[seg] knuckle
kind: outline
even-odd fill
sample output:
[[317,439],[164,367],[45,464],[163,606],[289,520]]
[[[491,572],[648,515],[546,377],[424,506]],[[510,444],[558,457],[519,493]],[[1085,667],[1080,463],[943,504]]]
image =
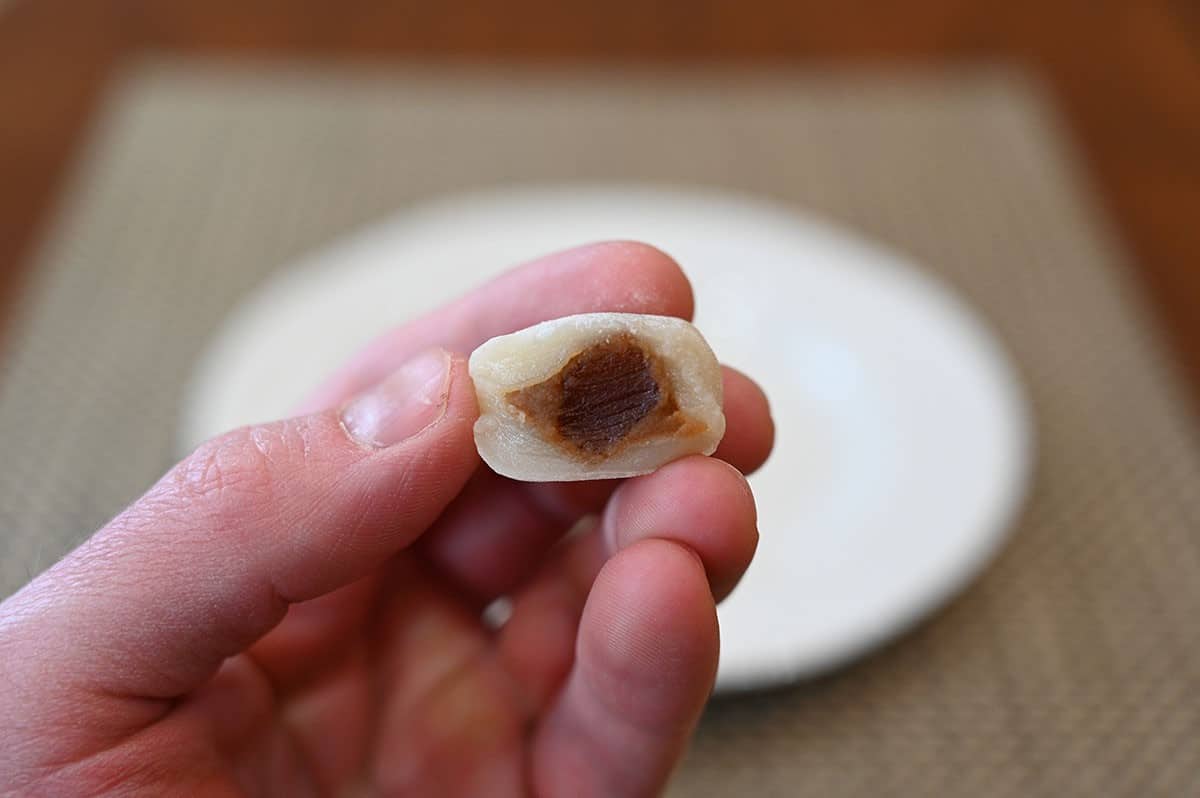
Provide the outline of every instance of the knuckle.
[[304,421],[287,421],[241,428],[211,440],[201,446],[178,466],[174,473],[174,485],[179,495],[190,503],[224,503],[231,500],[240,503],[249,500],[271,501],[274,497],[282,477],[302,470],[311,456],[311,431]]
[[254,428],[246,428],[225,434],[202,445],[176,469],[175,482],[181,496],[189,500],[201,500],[218,499],[230,493],[258,493],[268,490],[271,482],[269,464],[254,443]]

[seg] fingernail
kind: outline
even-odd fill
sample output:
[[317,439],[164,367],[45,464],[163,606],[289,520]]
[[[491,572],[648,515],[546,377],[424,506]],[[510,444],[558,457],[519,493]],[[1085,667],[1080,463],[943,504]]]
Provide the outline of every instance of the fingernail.
[[443,349],[433,349],[414,357],[381,383],[353,400],[342,409],[341,422],[345,430],[354,438],[363,443],[378,447],[392,446],[412,437],[429,426],[443,414],[448,398],[448,374],[450,357]]

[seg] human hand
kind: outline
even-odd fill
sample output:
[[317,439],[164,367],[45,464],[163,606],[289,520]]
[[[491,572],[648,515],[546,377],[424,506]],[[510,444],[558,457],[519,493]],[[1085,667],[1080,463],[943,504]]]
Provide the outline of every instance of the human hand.
[[[687,457],[644,477],[608,483],[526,484],[509,481],[480,466],[471,437],[477,404],[463,358],[442,351],[468,352],[486,339],[548,318],[603,309],[690,317],[693,302],[687,280],[669,257],[644,245],[610,242],[559,253],[515,270],[449,306],[380,338],[331,379],[293,419],[236,430],[201,446],[119,516],[0,607],[0,790],[22,795],[133,794],[423,795],[646,795],[660,790],[683,751],[712,686],[719,648],[714,604],[734,588],[758,541],[753,500],[742,473],[760,466],[774,434],[764,396],[747,377],[725,370],[727,434],[714,458]],[[497,630],[480,620],[483,608],[499,596],[512,597],[512,617]]]

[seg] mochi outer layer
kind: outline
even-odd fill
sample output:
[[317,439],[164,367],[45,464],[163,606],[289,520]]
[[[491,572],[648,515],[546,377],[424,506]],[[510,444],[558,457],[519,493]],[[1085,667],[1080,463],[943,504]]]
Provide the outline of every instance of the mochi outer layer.
[[[593,313],[556,319],[486,341],[472,353],[468,367],[477,392],[480,416],[474,427],[475,444],[483,460],[498,474],[521,481],[575,481],[629,477],[649,473],[668,462],[690,454],[712,454],[725,432],[721,367],[709,346],[692,324],[673,317],[617,313]],[[654,413],[630,428],[624,437],[601,445],[569,439],[561,432],[563,417],[551,407],[535,412],[527,398],[531,395],[553,395],[565,375],[574,375],[599,352],[627,350],[631,345],[641,351],[660,400]],[[593,380],[597,392],[597,407],[613,407],[604,395],[606,386]],[[645,395],[646,375],[640,375],[641,395]],[[636,400],[624,395],[625,409]],[[610,428],[624,430],[625,423]]]

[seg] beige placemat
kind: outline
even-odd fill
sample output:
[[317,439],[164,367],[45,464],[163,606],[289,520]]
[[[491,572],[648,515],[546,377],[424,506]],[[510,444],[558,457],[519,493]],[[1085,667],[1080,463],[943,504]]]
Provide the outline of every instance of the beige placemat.
[[990,319],[1022,366],[1038,416],[1041,461],[1030,505],[1015,540],[977,585],[922,629],[850,670],[803,686],[713,704],[672,795],[1196,795],[1200,786],[1200,445],[1113,234],[1101,224],[1070,154],[1038,95],[1014,76],[994,71],[896,77],[828,74],[652,75],[491,75],[423,70],[374,73],[150,63],[119,84],[37,261],[35,282],[0,360],[0,594],[7,594],[68,549],[151,482],[168,465],[181,384],[196,353],[232,302],[288,258],[412,202],[455,189],[520,180],[644,178],[724,186],[806,205],[904,250],[952,283]]

